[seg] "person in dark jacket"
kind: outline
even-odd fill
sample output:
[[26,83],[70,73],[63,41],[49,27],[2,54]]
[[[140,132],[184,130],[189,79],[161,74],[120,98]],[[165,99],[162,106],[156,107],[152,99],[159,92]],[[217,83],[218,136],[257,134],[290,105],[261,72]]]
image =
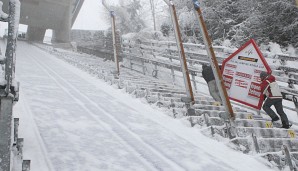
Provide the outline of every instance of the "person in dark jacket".
[[271,107],[273,104],[277,112],[280,116],[282,123],[282,128],[286,128],[287,129],[291,126],[289,123],[288,118],[283,109],[282,100],[282,95],[278,85],[276,81],[274,76],[263,71],[260,73],[261,83],[261,90],[262,94],[266,99],[263,105],[263,110],[271,117],[272,121],[272,122],[280,120],[279,119],[279,118],[276,114],[271,108]]
[[221,103],[222,105],[222,100],[220,96],[220,95],[216,82],[211,66],[209,66],[205,64],[203,64],[202,67],[202,75],[206,82],[207,82],[210,94],[213,98],[216,101]]

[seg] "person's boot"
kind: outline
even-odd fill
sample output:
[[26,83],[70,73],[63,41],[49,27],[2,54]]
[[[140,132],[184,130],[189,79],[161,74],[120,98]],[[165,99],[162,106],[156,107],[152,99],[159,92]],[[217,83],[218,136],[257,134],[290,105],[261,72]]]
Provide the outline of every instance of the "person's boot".
[[289,123],[287,124],[282,124],[284,125],[280,128],[290,129],[289,128],[293,125]]

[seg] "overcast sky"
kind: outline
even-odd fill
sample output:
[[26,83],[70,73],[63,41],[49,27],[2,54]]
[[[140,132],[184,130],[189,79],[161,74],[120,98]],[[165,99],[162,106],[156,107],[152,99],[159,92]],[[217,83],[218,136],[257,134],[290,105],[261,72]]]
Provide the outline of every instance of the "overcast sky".
[[[104,16],[107,12],[103,6],[101,0],[85,0],[80,12],[73,26],[73,29],[95,30],[101,30],[106,29],[110,26],[108,22],[104,20]],[[108,0],[109,3],[112,0]]]

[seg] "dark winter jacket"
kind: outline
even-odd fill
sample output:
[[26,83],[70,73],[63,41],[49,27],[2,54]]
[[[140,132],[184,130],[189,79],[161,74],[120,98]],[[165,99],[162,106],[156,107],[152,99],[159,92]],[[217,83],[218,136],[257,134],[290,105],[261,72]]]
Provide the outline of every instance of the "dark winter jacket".
[[267,97],[271,98],[271,99],[282,98],[282,94],[281,93],[278,85],[276,81],[274,76],[270,75],[269,75],[263,80],[262,81],[261,86],[261,90],[262,94],[267,96]]
[[211,66],[203,66],[202,75],[205,80],[207,83],[213,80],[215,80],[215,79]]

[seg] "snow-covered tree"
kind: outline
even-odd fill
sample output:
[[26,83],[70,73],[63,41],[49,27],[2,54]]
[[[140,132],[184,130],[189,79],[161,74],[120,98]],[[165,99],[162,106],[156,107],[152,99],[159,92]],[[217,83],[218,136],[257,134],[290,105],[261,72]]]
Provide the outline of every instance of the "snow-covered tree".
[[167,22],[163,22],[160,29],[161,29],[161,31],[163,35],[163,36],[168,37],[169,37],[170,33],[172,29],[172,27],[171,23]]
[[117,20],[116,19],[117,28],[120,29],[121,33],[124,34],[132,32],[138,32],[145,27],[145,23],[141,16],[140,17],[142,8],[140,1],[141,0],[130,0],[128,1],[123,1],[121,2],[121,6],[117,6],[112,9],[114,9],[116,14]]
[[296,47],[298,47],[298,9],[292,1],[288,0],[262,0],[260,4],[260,9],[259,7],[260,15],[260,21],[258,27],[263,29],[258,34],[258,36],[268,38],[268,41],[276,42],[281,45],[287,46],[288,44],[292,44]]
[[[221,44],[227,39],[231,41],[232,45],[239,46],[251,38],[254,38],[259,44],[262,43],[275,42],[285,46],[291,44],[295,47],[298,47],[298,9],[295,4],[295,0],[224,0],[214,0],[210,1],[201,1],[203,16],[207,26],[208,32],[214,43]],[[116,11],[121,19],[119,25],[124,33],[132,32],[136,32],[145,27],[145,20],[148,28],[148,22],[153,29],[153,22],[154,15],[159,21],[156,27],[166,36],[173,37],[173,27],[168,6],[161,0],[128,0],[126,1],[121,1],[122,5]],[[175,5],[184,42],[202,42],[200,31],[199,33],[198,19],[194,12],[193,5],[191,0],[173,0]],[[152,3],[161,10],[153,12]],[[163,3],[164,7],[162,9],[161,7]]]

